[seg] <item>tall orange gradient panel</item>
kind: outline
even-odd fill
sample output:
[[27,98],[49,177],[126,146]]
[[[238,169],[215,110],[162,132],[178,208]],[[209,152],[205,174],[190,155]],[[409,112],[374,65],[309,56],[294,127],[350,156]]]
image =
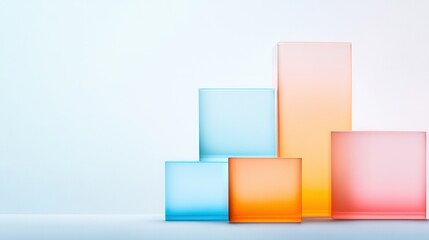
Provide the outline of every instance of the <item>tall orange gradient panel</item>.
[[278,126],[278,157],[302,157],[302,203],[303,217],[331,217],[330,154],[330,141],[331,131],[338,130],[352,130],[352,82],[351,43],[277,43],[277,76],[275,84],[277,88]]
[[229,188],[229,222],[301,222],[302,211],[301,202],[301,159],[297,158],[229,158],[228,166]]

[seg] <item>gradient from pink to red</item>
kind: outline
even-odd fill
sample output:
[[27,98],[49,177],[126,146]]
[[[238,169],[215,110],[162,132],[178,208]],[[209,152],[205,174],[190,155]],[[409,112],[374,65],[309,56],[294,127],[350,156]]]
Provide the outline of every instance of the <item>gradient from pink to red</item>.
[[355,132],[345,131],[343,132],[332,132],[332,217],[338,219],[426,219],[426,132]]

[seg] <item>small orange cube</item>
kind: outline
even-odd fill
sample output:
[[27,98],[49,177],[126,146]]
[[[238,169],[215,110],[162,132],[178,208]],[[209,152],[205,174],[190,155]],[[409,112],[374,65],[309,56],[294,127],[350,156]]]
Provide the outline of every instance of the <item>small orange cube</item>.
[[301,222],[302,213],[301,198],[301,158],[229,158],[229,222]]

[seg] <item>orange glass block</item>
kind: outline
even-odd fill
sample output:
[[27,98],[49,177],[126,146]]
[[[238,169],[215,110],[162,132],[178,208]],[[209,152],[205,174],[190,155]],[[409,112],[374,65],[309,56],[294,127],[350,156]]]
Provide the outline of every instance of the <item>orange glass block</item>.
[[301,222],[301,158],[229,158],[229,222]]
[[278,157],[291,157],[298,156],[302,157],[302,211],[303,217],[329,217],[331,212],[330,165],[330,132],[336,130],[351,130],[352,124],[352,92],[351,43],[279,43],[276,50],[277,70],[276,86],[278,94]]

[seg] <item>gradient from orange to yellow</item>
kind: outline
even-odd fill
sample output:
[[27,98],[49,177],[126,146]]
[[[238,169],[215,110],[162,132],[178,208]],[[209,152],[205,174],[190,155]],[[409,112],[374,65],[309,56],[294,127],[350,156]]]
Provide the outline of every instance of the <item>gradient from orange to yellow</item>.
[[331,131],[338,130],[352,130],[352,92],[351,43],[278,43],[276,54],[277,72],[276,85],[278,93],[278,157],[302,157],[302,201],[303,217],[331,217],[330,161],[330,139]]
[[301,222],[301,159],[297,158],[229,158],[229,222]]

